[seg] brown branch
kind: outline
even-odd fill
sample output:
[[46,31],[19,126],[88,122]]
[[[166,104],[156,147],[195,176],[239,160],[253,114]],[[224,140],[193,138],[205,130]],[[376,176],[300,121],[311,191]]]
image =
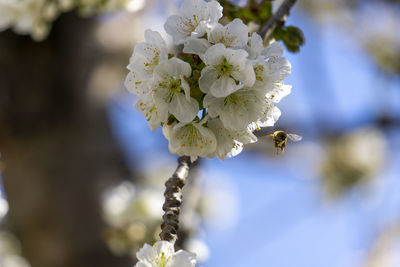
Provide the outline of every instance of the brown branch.
[[268,45],[269,42],[272,37],[273,33],[277,27],[281,25],[285,22],[287,17],[289,14],[290,10],[296,2],[298,0],[284,0],[284,1],[279,8],[271,17],[267,22],[261,29],[259,33],[262,36],[264,36],[264,46]]
[[178,166],[176,170],[173,174],[167,181],[165,184],[166,188],[164,195],[165,197],[165,201],[163,207],[164,213],[163,218],[163,222],[161,225],[162,233],[161,231],[160,235],[161,240],[164,240],[174,242],[177,240],[177,234],[179,226],[179,219],[180,207],[182,203],[182,190],[186,182],[187,177],[188,177],[191,164],[190,157],[186,156],[182,156],[178,158]]

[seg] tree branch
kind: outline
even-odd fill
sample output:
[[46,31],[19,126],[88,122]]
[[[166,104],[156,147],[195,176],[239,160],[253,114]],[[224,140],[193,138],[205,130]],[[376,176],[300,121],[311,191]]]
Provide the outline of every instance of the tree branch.
[[264,41],[264,46],[268,45],[269,42],[272,37],[273,33],[277,27],[281,25],[285,22],[287,17],[289,14],[290,10],[296,2],[298,0],[284,0],[284,1],[279,8],[271,17],[267,22],[261,29],[259,33],[263,37]]
[[174,242],[177,240],[177,234],[179,226],[179,219],[180,207],[182,203],[182,190],[186,182],[187,177],[188,177],[191,164],[190,157],[186,156],[182,156],[178,158],[178,166],[176,170],[170,178],[165,182],[166,189],[164,194],[165,198],[163,209],[165,212],[163,216],[163,222],[161,225],[162,232],[160,234],[160,238],[163,240]]

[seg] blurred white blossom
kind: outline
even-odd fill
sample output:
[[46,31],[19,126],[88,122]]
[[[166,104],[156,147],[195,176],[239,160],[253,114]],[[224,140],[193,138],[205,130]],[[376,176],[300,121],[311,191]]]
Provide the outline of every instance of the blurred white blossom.
[[4,216],[8,213],[9,207],[7,200],[6,200],[4,195],[0,189],[0,222]]
[[144,7],[144,0],[0,0],[0,31],[1,31],[11,28],[18,34],[30,34],[33,39],[37,41],[40,41],[46,38],[51,28],[52,23],[61,13],[66,12],[74,8],[77,8],[81,14],[86,16],[97,13],[113,11],[121,9],[125,9],[129,11],[137,11]]
[[1,229],[0,234],[0,267],[30,267],[30,265],[25,258],[21,257],[21,246],[19,240],[15,236],[15,235],[10,232]]

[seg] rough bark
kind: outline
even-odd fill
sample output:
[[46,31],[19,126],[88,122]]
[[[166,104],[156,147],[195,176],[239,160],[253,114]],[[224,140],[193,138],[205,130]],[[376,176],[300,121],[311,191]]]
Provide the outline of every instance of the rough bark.
[[181,156],[178,160],[178,166],[176,170],[170,178],[165,182],[166,189],[164,194],[165,200],[163,207],[165,213],[163,216],[163,222],[161,225],[162,232],[160,233],[160,237],[162,240],[169,241],[175,243],[178,237],[179,221],[180,207],[182,203],[182,191],[188,177],[191,164],[190,157],[186,156]]

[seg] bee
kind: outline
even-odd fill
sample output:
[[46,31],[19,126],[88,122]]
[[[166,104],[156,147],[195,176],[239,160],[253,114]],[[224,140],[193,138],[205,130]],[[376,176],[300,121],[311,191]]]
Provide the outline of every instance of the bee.
[[287,144],[287,139],[289,138],[291,141],[296,142],[302,140],[302,137],[298,135],[294,134],[289,134],[281,130],[278,130],[268,136],[270,136],[273,138],[274,144],[274,145],[277,149],[277,154],[279,154],[279,148],[281,151],[283,155],[284,151],[284,150]]

